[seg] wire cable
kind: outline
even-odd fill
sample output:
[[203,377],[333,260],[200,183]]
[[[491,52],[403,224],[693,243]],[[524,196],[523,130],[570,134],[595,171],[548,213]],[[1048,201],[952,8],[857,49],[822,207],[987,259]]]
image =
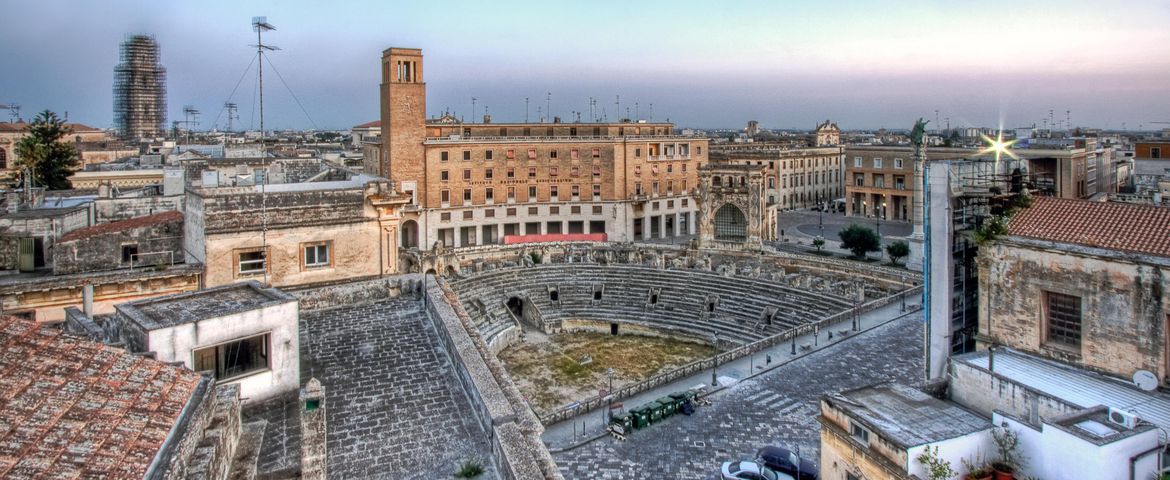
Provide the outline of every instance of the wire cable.
[[295,102],[316,130],[321,130],[314,121],[298,98],[285,81],[283,77],[275,67],[269,58],[266,55],[264,58],[268,63],[272,69],[277,75],[278,78],[289,92]]

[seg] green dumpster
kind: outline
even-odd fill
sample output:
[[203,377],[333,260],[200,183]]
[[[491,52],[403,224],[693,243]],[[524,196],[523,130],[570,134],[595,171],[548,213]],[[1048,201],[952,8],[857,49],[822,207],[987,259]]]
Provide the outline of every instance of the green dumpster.
[[681,404],[687,401],[695,402],[694,401],[697,395],[695,391],[691,390],[687,390],[685,391],[677,392],[670,394],[670,397],[676,401],[681,409]]
[[671,416],[676,413],[681,405],[681,402],[676,401],[671,397],[667,396],[658,399],[657,402],[663,405],[663,417],[666,418]]
[[630,414],[632,421],[633,428],[639,429],[644,428],[650,424],[650,410],[644,406],[640,406],[640,407],[630,410],[629,414]]
[[651,423],[656,423],[662,420],[664,416],[664,406],[656,401],[654,401],[647,404],[646,407],[650,409],[650,419]]
[[613,415],[610,421],[610,425],[619,433],[624,434],[629,434],[633,429],[634,416],[627,412],[624,412]]

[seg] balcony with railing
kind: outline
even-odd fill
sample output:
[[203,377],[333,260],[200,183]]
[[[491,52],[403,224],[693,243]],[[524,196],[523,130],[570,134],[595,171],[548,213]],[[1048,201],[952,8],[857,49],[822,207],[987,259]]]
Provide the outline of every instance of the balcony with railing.
[[457,134],[447,136],[433,137],[427,137],[425,143],[438,145],[445,144],[490,143],[553,143],[576,142],[609,142],[625,140],[637,141],[646,140],[696,140],[696,137],[677,135],[588,135],[566,136],[562,135],[552,136],[537,135],[523,136],[464,136]]

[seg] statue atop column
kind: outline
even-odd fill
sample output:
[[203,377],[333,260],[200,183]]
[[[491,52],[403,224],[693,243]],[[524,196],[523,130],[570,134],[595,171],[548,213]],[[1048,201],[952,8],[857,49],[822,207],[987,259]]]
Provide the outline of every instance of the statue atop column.
[[924,249],[924,218],[925,214],[924,191],[926,182],[925,173],[925,165],[927,160],[926,149],[926,126],[929,122],[919,118],[915,123],[910,134],[910,139],[913,146],[913,165],[914,171],[912,205],[912,234],[908,240],[911,248],[911,252],[906,264],[908,268],[921,271],[923,267]]

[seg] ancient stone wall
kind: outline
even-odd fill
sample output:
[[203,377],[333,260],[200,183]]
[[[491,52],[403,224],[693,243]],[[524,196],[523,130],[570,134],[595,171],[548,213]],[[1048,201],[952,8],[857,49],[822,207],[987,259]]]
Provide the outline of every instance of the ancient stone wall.
[[435,326],[456,369],[458,377],[473,404],[480,407],[474,412],[486,430],[492,432],[494,458],[498,470],[505,479],[562,479],[550,454],[540,438],[543,428],[539,420],[527,406],[522,396],[488,346],[470,324],[470,319],[459,304],[454,292],[438,279],[425,290],[428,301],[428,316]]
[[[1010,237],[981,248],[979,260],[979,330],[982,346],[997,344],[1055,359],[1119,377],[1130,378],[1138,369],[1152,371],[1161,380],[1170,375],[1167,363],[1167,324],[1170,320],[1170,259]],[[1080,345],[1069,345],[1049,340],[1046,297],[1051,292],[1080,298]]]
[[416,294],[418,290],[418,283],[422,280],[422,275],[400,275],[397,276],[357,282],[351,282],[334,285],[287,290],[287,293],[297,297],[300,303],[300,308],[304,311],[331,308],[341,306],[349,306],[369,302],[374,302],[390,298],[396,298],[405,293]]
[[[181,217],[175,219],[125,230],[101,233],[72,240],[59,241],[53,250],[53,270],[56,275],[111,270],[133,266],[138,267],[161,265],[168,266],[175,262],[183,262],[182,238],[183,230],[183,221]],[[135,245],[137,255],[133,258],[123,258],[123,246]]]
[[364,214],[365,196],[361,188],[298,191],[294,192],[272,192],[262,195],[252,187],[219,188],[211,195],[203,195],[203,222],[205,235],[246,231],[259,232],[263,226],[262,205],[268,212],[268,229],[363,222],[366,218]]
[[104,223],[151,215],[168,211],[183,211],[184,201],[184,195],[173,195],[171,196],[155,196],[108,198],[99,198],[94,201],[95,223]]

